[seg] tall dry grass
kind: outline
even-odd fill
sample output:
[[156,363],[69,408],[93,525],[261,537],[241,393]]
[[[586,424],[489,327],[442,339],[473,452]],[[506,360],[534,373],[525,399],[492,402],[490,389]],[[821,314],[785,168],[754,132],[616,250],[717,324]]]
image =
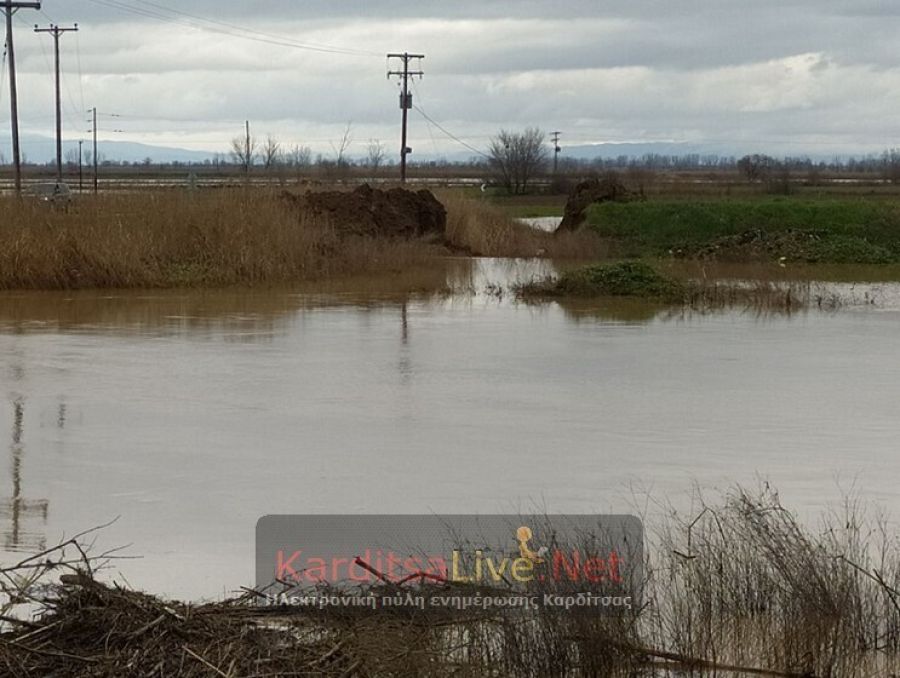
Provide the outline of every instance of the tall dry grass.
[[708,503],[699,495],[693,512],[674,512],[656,536],[648,595],[651,604],[642,622],[647,642],[685,656],[701,658],[719,666],[734,665],[762,669],[761,675],[838,676],[895,675],[900,668],[900,548],[884,520],[871,516],[851,497],[840,510],[825,515],[818,526],[805,525],[781,504],[777,492],[765,486],[755,493],[739,488],[720,502]]
[[104,195],[80,199],[67,213],[36,202],[0,199],[0,289],[45,289],[212,286],[271,284],[343,275],[404,269],[425,262],[443,249],[421,242],[339,236],[330,223],[289,210],[272,192],[235,190],[210,192],[174,191]]
[[436,195],[447,210],[447,240],[452,246],[477,256],[506,257],[541,257],[579,259],[594,259],[606,257],[609,252],[607,243],[587,229],[577,232],[556,235],[533,228],[513,218],[501,209],[482,200],[469,198],[456,191],[441,191]]
[[438,196],[447,208],[447,231],[444,243],[386,238],[354,237],[339,233],[326,219],[305,215],[285,204],[275,191],[257,188],[191,192],[177,190],[81,196],[68,211],[55,210],[40,202],[0,198],[0,289],[152,288],[275,284],[408,270],[450,253],[446,247],[478,256],[596,259],[607,254],[603,241],[588,231],[557,236],[530,228],[487,203],[448,190]]

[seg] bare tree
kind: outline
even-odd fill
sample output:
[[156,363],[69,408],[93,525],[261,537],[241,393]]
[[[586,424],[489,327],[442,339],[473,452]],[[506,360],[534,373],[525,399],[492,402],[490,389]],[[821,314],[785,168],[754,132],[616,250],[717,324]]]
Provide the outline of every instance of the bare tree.
[[884,151],[882,158],[882,172],[884,179],[894,184],[900,183],[900,149],[894,148]]
[[281,145],[272,135],[268,135],[262,147],[261,154],[262,160],[264,167],[267,171],[280,164],[281,155]]
[[371,139],[367,146],[367,166],[376,171],[384,163],[386,156],[386,152],[384,144],[379,139]]
[[758,181],[767,181],[779,163],[775,159],[766,155],[754,154],[742,157],[737,163],[737,168],[746,178],[751,183]]
[[249,144],[246,136],[237,136],[232,139],[231,146],[231,155],[235,163],[241,167],[244,172],[248,172],[250,167],[253,165],[257,152],[258,145],[256,140],[252,135],[249,139]]
[[503,130],[490,142],[490,164],[498,181],[503,185],[510,194],[521,194],[526,192],[530,183],[546,163],[548,155],[544,133],[536,128],[528,128],[522,133],[514,133]]
[[335,154],[335,161],[338,169],[346,167],[348,163],[346,159],[346,151],[352,143],[352,122],[348,122],[341,138],[337,145],[330,143]]
[[298,144],[294,144],[287,153],[288,163],[295,168],[302,168],[310,166],[312,163],[312,156],[311,149],[307,146],[303,146]]
[[[73,168],[78,166],[79,157],[79,153],[77,148],[69,148],[65,153],[64,159],[67,166]],[[0,164],[4,164],[1,161]]]

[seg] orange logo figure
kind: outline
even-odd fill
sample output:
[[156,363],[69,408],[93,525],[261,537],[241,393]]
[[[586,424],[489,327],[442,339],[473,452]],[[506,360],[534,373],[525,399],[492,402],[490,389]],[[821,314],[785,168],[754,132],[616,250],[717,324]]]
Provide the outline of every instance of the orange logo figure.
[[522,557],[535,563],[540,564],[544,562],[543,556],[547,553],[547,547],[542,547],[536,552],[531,550],[528,544],[533,539],[533,532],[528,526],[521,526],[516,533],[516,537],[519,544],[519,551]]

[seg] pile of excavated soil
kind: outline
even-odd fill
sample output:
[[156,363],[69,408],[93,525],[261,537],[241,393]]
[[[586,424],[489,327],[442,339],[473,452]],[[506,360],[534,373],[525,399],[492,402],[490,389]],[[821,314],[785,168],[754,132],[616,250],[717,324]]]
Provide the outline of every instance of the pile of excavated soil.
[[557,232],[572,231],[580,227],[586,218],[586,210],[591,204],[614,201],[622,202],[634,199],[634,194],[626,188],[622,182],[615,177],[608,177],[588,179],[577,184],[570,193],[565,209],[563,220],[557,228]]
[[363,185],[351,191],[310,191],[300,196],[287,192],[283,194],[284,198],[315,217],[326,217],[340,234],[395,238],[412,238],[429,237],[442,240],[446,232],[447,214],[443,205],[427,190],[413,191],[401,188],[382,190]]

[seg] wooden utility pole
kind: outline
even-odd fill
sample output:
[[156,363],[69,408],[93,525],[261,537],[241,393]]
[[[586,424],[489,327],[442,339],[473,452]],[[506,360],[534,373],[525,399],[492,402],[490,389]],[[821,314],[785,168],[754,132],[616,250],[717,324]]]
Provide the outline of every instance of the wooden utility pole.
[[411,71],[409,67],[410,63],[413,59],[425,59],[425,54],[395,53],[387,54],[388,59],[401,59],[403,66],[402,71],[388,71],[388,77],[397,76],[401,78],[400,107],[402,111],[401,154],[401,182],[406,183],[407,165],[406,156],[413,151],[407,145],[407,134],[408,112],[412,107],[413,98],[408,88],[408,81],[410,77],[417,76],[421,78],[425,73],[421,70]]
[[11,117],[12,146],[16,193],[21,195],[21,157],[19,141],[18,106],[15,55],[13,37],[13,17],[16,11],[23,8],[40,10],[42,2],[27,2],[8,0],[0,0],[0,7],[4,10],[6,21],[6,38],[9,68]]
[[97,131],[97,107],[91,108],[92,116],[93,151],[93,191],[96,195],[99,189],[98,172],[98,154]]
[[555,131],[551,133],[554,146],[554,153],[553,174],[556,175],[558,168],[558,157],[561,150],[559,144],[559,140],[561,133],[560,131]]
[[251,157],[251,147],[250,124],[248,119],[245,123],[245,156],[246,178],[249,183]]
[[61,35],[67,32],[74,32],[78,31],[78,25],[68,28],[63,28],[52,24],[47,28],[39,28],[36,24],[34,29],[36,33],[47,33],[51,34],[54,40],[55,68],[56,125],[57,182],[61,182],[63,175],[62,130],[61,91],[61,80],[60,59],[59,40]]
[[78,140],[78,147],[79,151],[78,156],[79,186],[79,192],[83,192],[83,140]]

